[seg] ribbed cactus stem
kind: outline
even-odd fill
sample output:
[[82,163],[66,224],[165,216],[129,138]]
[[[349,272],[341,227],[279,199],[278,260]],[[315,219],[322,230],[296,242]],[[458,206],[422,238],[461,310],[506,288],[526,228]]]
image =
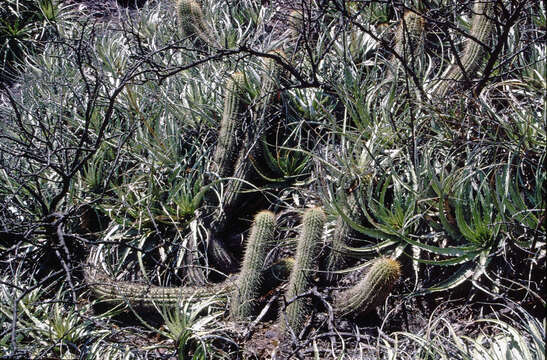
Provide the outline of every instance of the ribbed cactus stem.
[[[264,76],[262,77],[261,104],[262,110],[260,115],[262,115],[270,104],[271,104],[272,100],[280,87],[280,83],[283,72],[283,68],[278,63],[275,59],[269,57],[264,59]],[[271,50],[268,54],[277,56],[282,58],[286,57],[284,52],[280,48],[272,51]]]
[[295,9],[291,11],[288,17],[289,21],[288,22],[288,26],[289,32],[288,37],[294,42],[298,40],[304,30],[304,15],[302,10]]
[[220,124],[220,128],[218,140],[213,157],[213,161],[217,169],[217,173],[221,178],[233,175],[234,166],[237,159],[242,141],[241,127],[242,127],[245,103],[241,100],[245,87],[245,77],[243,73],[237,72],[227,79],[225,87],[223,116]]
[[309,313],[310,309],[310,303],[309,299],[303,298],[294,299],[299,295],[304,293],[310,289],[313,282],[312,278],[317,270],[317,258],[321,244],[321,240],[326,219],[325,213],[320,207],[308,209],[304,214],[303,219],[302,229],[299,235],[298,240],[294,267],[290,277],[287,291],[285,295],[286,301],[293,301],[286,306],[285,313],[280,316],[282,333],[286,333],[291,330],[297,335],[302,331],[306,317]]
[[452,63],[443,74],[441,79],[433,91],[433,95],[441,99],[462,80],[471,80],[482,64],[485,51],[483,44],[488,44],[493,27],[492,19],[495,2],[484,0],[478,0],[474,2],[472,22],[470,33],[475,39],[467,39],[462,53],[459,57],[460,63]]
[[395,42],[394,51],[402,58],[406,59],[415,54],[418,53],[419,49],[423,44],[425,24],[424,18],[420,15],[411,11],[407,11],[403,16],[402,20],[398,26],[395,35]]
[[254,314],[256,300],[259,294],[263,279],[261,273],[267,256],[274,244],[274,234],[276,221],[275,216],[271,211],[262,211],[256,215],[246,247],[242,267],[238,279],[236,289],[233,294],[231,305],[231,317],[235,320],[244,320]]
[[393,79],[397,74],[401,66],[401,62],[404,62],[408,67],[412,65],[423,46],[424,41],[425,19],[420,15],[411,11],[406,11],[395,32],[394,43],[394,54],[390,61],[390,73],[388,80]]
[[334,305],[335,312],[341,315],[356,314],[354,315],[364,314],[372,310],[377,306],[383,303],[391,291],[394,285],[400,277],[401,273],[401,264],[396,260],[384,257],[375,260],[364,278],[358,283],[349,289],[339,293],[336,297]]
[[197,37],[207,44],[211,46],[214,44],[210,31],[204,19],[203,13],[200,4],[195,0],[177,0],[176,5],[176,10],[179,22],[179,25],[184,36],[190,38]]
[[[270,118],[269,113],[270,108],[279,87],[279,80],[283,70],[275,60],[271,58],[265,58],[264,63],[264,73],[262,80],[263,85],[260,94],[260,100],[257,105],[256,112],[257,116],[253,118],[252,126],[247,127],[247,132],[243,135],[238,135],[245,140],[237,140],[242,144],[237,149],[238,152],[237,159],[231,168],[234,172],[229,175],[237,179],[227,183],[222,206],[223,211],[218,212],[212,226],[212,231],[217,232],[222,231],[229,219],[229,213],[239,205],[241,201],[241,192],[248,183],[252,183],[256,174],[254,167],[258,161],[262,158],[260,138],[271,125],[266,122]],[[280,50],[273,50],[270,54],[283,57],[284,53]],[[219,156],[227,153],[224,150]],[[236,140],[236,136],[232,136],[232,140]],[[222,148],[217,146],[217,152]],[[225,112],[225,118],[229,116]],[[225,106],[225,111],[229,107]],[[239,118],[243,117],[240,113]]]

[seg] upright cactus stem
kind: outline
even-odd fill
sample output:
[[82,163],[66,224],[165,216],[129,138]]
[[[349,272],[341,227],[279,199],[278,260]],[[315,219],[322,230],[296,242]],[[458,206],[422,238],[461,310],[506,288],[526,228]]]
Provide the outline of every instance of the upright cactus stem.
[[476,72],[478,71],[482,64],[485,51],[485,44],[488,44],[493,27],[492,19],[495,2],[484,0],[476,0],[474,4],[472,22],[470,34],[474,39],[469,38],[464,41],[466,41],[463,52],[459,56],[459,62],[452,63],[443,74],[441,79],[433,90],[432,95],[436,98],[441,99],[445,97],[451,89],[455,87],[457,82],[472,80]]
[[387,79],[388,81],[394,79],[397,75],[402,63],[406,64],[406,68],[412,68],[417,56],[420,52],[424,42],[425,19],[420,15],[411,11],[406,11],[395,32],[393,49],[394,53],[390,61],[390,73]]
[[424,32],[425,28],[425,19],[420,15],[411,11],[406,11],[403,17],[395,32],[395,44],[394,51],[404,58],[405,58],[418,52],[420,47],[423,45]]
[[226,82],[225,90],[223,115],[220,126],[218,141],[213,157],[214,164],[216,165],[218,174],[221,178],[233,175],[234,167],[236,161],[239,153],[239,149],[243,140],[241,131],[244,115],[244,109],[245,105],[242,99],[245,87],[245,77],[243,73],[237,72],[232,75]]
[[[290,276],[287,292],[285,296],[289,302],[299,295],[309,290],[312,284],[312,276],[315,274],[318,254],[321,244],[321,240],[326,219],[325,213],[320,207],[308,209],[304,214],[303,219],[303,226],[298,239],[295,262],[293,269]],[[306,317],[310,310],[310,302],[304,298],[299,298],[287,305],[285,312],[280,318],[282,333],[287,333],[291,330],[298,335],[303,328]]]
[[179,22],[182,33],[185,37],[192,38],[196,36],[206,44],[210,46],[214,45],[213,37],[204,19],[203,13],[200,4],[195,0],[177,0],[176,5],[176,10]]
[[249,239],[246,248],[242,268],[237,281],[236,289],[233,294],[231,305],[231,317],[235,320],[244,320],[253,315],[255,307],[255,301],[260,291],[261,285],[263,280],[261,274],[268,253],[272,248],[274,244],[274,233],[276,220],[274,214],[269,211],[262,211],[256,215]]
[[386,299],[395,284],[400,277],[401,273],[401,264],[396,260],[384,257],[375,260],[367,274],[361,281],[351,288],[340,293],[336,296],[334,306],[335,312],[341,315],[356,314],[354,315],[365,314],[372,310]]

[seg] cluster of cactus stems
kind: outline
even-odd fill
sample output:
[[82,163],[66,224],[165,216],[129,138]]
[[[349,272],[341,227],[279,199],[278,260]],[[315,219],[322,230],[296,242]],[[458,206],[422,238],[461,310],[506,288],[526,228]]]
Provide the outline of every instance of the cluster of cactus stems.
[[[85,273],[86,280],[97,296],[115,302],[129,302],[139,307],[152,303],[163,305],[175,304],[182,299],[197,299],[207,296],[231,296],[230,313],[232,320],[244,320],[255,315],[257,300],[262,293],[289,277],[285,298],[288,302],[279,319],[281,329],[299,334],[302,330],[311,305],[308,297],[302,295],[309,291],[318,270],[318,261],[326,219],[325,211],[318,207],[304,211],[301,231],[298,238],[295,259],[284,259],[264,270],[267,257],[275,245],[276,216],[271,212],[263,211],[256,215],[246,247],[240,273],[235,278],[230,277],[221,283],[196,287],[188,286],[172,288],[114,281],[95,266],[87,266]],[[257,156],[251,144],[255,144],[267,127],[267,113],[279,86],[282,70],[273,58],[265,58],[263,84],[256,119],[250,119],[252,126],[244,126],[246,116],[245,89],[245,77],[243,73],[235,73],[226,82],[223,114],[220,126],[218,141],[213,157],[214,169],[220,178],[234,177],[242,180],[231,180],[226,186],[226,193],[218,213],[210,223],[211,238],[208,243],[219,263],[233,261],[221,241],[214,236],[226,226],[228,213],[237,206],[239,194],[243,183],[248,182],[253,165],[250,159]],[[401,275],[401,266],[395,259],[379,258],[374,261],[363,279],[352,287],[337,294],[334,303],[335,312],[340,315],[367,313],[384,301]],[[445,96],[454,82],[471,77],[481,64],[484,48],[491,34],[493,3],[484,1],[475,1],[471,32],[473,39],[468,39],[458,63],[450,66],[434,91],[437,96]],[[394,50],[400,57],[412,56],[423,41],[424,19],[414,12],[407,12],[396,32],[396,42]],[[176,5],[180,25],[185,36],[196,36],[207,44],[212,44],[212,38],[203,17],[200,5],[194,0],[177,0]],[[331,251],[327,258],[325,271],[329,282],[336,280],[335,272],[344,266],[344,251],[352,230],[346,222],[339,218],[336,233],[331,242]],[[359,207],[355,199],[350,195],[346,208],[351,217],[356,217]],[[301,12],[293,12],[293,29],[301,28]],[[284,57],[283,52],[277,51],[271,54]],[[247,133],[243,134],[243,128],[251,128]],[[210,206],[213,200],[205,198]]]
[[485,47],[489,42],[494,25],[492,20],[495,4],[493,1],[475,1],[473,8],[472,24],[470,31],[471,38],[467,39],[462,53],[456,58],[456,62],[448,67],[441,77],[441,78],[433,89],[432,95],[437,98],[442,99],[456,86],[458,82],[471,80],[482,64],[485,51]]
[[[243,94],[232,90],[229,83],[226,89],[224,115],[220,130],[219,141],[215,153],[215,163],[230,164],[217,173],[222,177],[230,176],[235,178],[226,184],[224,195],[221,207],[217,212],[210,228],[212,234],[218,233],[224,229],[228,220],[228,214],[237,207],[240,201],[240,193],[246,183],[252,182],[254,165],[253,160],[262,158],[259,140],[270,125],[267,121],[273,99],[279,88],[280,79],[282,75],[282,70],[275,60],[267,57],[264,61],[265,72],[262,78],[262,86],[256,112],[257,116],[249,121],[250,126],[246,126],[245,135],[242,129],[243,123],[241,119],[245,116],[241,98]],[[225,134],[231,137],[230,141],[231,147],[229,148],[220,143]],[[272,55],[284,56],[281,50],[272,51]],[[244,78],[241,74],[237,76],[241,76],[239,89],[242,89]],[[239,107],[235,108],[236,102]]]
[[[97,298],[106,303],[116,304],[127,304],[138,309],[153,310],[155,306],[175,306],[181,302],[188,301],[197,302],[201,300],[214,298],[218,301],[225,302],[235,293],[240,283],[241,275],[234,275],[230,276],[222,282],[203,285],[188,285],[177,287],[169,287],[141,284],[133,282],[114,280],[93,261],[94,253],[88,257],[88,263],[85,268],[84,274],[86,282]],[[261,267],[257,269],[258,277],[264,280],[253,295],[255,298],[267,292],[287,279],[295,262],[292,258],[284,258],[265,268]]]

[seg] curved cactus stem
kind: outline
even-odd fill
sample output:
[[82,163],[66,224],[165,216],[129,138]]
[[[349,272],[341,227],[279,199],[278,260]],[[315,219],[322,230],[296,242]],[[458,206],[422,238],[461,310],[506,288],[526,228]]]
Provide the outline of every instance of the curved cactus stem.
[[446,96],[450,90],[455,88],[458,82],[472,80],[479,68],[481,67],[486,45],[489,41],[493,27],[493,23],[492,18],[495,5],[493,1],[482,0],[478,0],[474,2],[472,22],[470,34],[474,39],[467,39],[462,53],[459,57],[459,62],[452,64],[446,69],[441,78],[432,89],[432,97],[440,100]]
[[[175,306],[182,301],[199,301],[213,298],[221,302],[225,303],[236,288],[238,281],[236,275],[231,275],[222,282],[203,285],[189,285],[177,287],[165,287],[126,281],[121,281],[114,279],[103,270],[98,263],[97,246],[91,251],[84,269],[84,279],[94,295],[103,302],[115,305],[122,304],[128,304],[141,310],[152,311],[161,306]],[[279,261],[265,269],[259,268],[260,277],[264,279],[262,286],[258,290],[258,296],[266,293],[287,279],[295,262],[290,257]]]
[[242,320],[246,319],[254,314],[255,304],[262,282],[261,270],[264,265],[267,256],[273,247],[274,243],[274,234],[276,221],[275,216],[271,211],[262,211],[256,215],[246,247],[242,266],[237,283],[237,287],[233,294],[232,299],[230,312],[231,316],[234,320]]
[[200,4],[195,0],[178,0],[175,5],[180,27],[182,32],[185,37],[192,38],[196,37],[201,40],[206,44],[210,46],[214,46],[213,37],[204,19],[203,13]]
[[292,330],[297,335],[302,331],[305,321],[305,319],[309,312],[310,304],[309,299],[301,298],[296,299],[297,296],[309,290],[312,284],[312,277],[315,273],[317,268],[317,259],[321,243],[326,218],[325,214],[320,207],[308,209],[304,214],[302,228],[298,240],[294,267],[291,273],[285,298],[292,302],[287,305],[285,312],[280,317],[282,333],[287,333]]
[[354,286],[338,294],[335,299],[334,308],[337,314],[341,315],[356,314],[354,315],[365,314],[374,309],[374,307],[383,303],[391,291],[394,285],[400,277],[401,273],[401,264],[396,260],[384,257],[375,260],[364,278]]

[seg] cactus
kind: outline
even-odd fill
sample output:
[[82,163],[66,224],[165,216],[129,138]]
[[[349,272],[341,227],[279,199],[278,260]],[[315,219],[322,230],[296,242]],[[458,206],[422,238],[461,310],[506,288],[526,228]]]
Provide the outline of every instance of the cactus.
[[233,294],[231,306],[231,315],[234,320],[243,320],[254,314],[255,302],[257,297],[262,283],[261,270],[265,262],[267,255],[272,248],[274,243],[274,231],[276,219],[274,213],[267,211],[262,211],[256,215],[249,239],[246,248],[241,271],[237,283],[236,289]]
[[291,272],[294,267],[295,259],[291,257],[287,257],[289,258],[284,258],[276,262],[262,272],[262,277],[263,279],[261,288],[259,294],[265,294],[265,293],[289,278]]
[[[312,277],[316,269],[316,264],[326,217],[322,209],[320,207],[309,209],[304,213],[303,220],[303,226],[300,234],[298,240],[295,263],[290,276],[287,292],[285,296],[288,301],[292,300],[297,296],[307,291],[311,287],[312,281]],[[305,318],[309,312],[310,302],[304,298],[299,298],[287,305],[285,312],[280,318],[282,333],[287,333],[287,329],[292,329],[297,336],[303,328]]]
[[200,39],[206,44],[210,46],[214,45],[213,37],[204,19],[203,13],[200,4],[195,0],[178,0],[176,3],[176,10],[180,26],[183,36],[190,38],[198,37]]
[[[232,212],[241,202],[240,192],[247,182],[253,182],[253,176],[257,176],[253,170],[256,160],[262,157],[259,139],[270,124],[267,124],[268,112],[279,84],[279,79],[282,73],[282,71],[277,63],[274,59],[268,58],[264,61],[265,73],[263,77],[263,84],[260,95],[260,101],[256,112],[258,117],[254,119],[252,126],[247,127],[247,131],[241,144],[235,151],[239,151],[236,162],[232,166],[233,173],[229,175],[238,180],[232,180],[227,184],[223,201],[222,208],[216,215],[211,228],[213,234],[220,232],[224,229],[228,219],[228,214]],[[285,56],[281,50],[275,50],[270,53],[279,56]],[[217,152],[220,151],[219,156],[227,152],[221,150],[217,145]],[[224,107],[226,112],[227,106]]]
[[288,22],[288,38],[291,39],[291,43],[297,43],[299,38],[302,34],[304,30],[304,15],[302,10],[295,9],[290,12],[288,17],[289,21]]
[[217,167],[217,172],[220,177],[227,177],[233,174],[234,167],[242,140],[241,130],[244,116],[244,109],[245,105],[241,98],[245,88],[245,77],[243,73],[237,72],[232,75],[226,82],[223,115],[220,126],[218,141],[213,157],[213,162]]
[[[189,285],[178,287],[165,287],[115,280],[97,265],[97,248],[91,250],[84,271],[84,278],[87,284],[97,298],[103,302],[115,305],[127,303],[142,310],[153,311],[159,306],[175,306],[182,301],[197,301],[214,298],[221,302],[225,302],[234,292],[239,281],[237,276],[232,275],[222,282],[197,286]],[[263,270],[259,268],[260,276],[264,280],[256,296],[263,295],[287,279],[293,267],[294,262],[293,258],[285,258]]]
[[357,314],[365,314],[383,302],[388,296],[397,280],[401,277],[401,264],[396,260],[389,258],[382,257],[375,260],[364,278],[354,286],[338,294],[335,299],[334,306],[335,312],[340,315]]
[[470,33],[475,39],[467,39],[462,53],[459,57],[459,63],[451,64],[444,73],[441,79],[433,89],[433,96],[440,99],[444,98],[453,87],[455,82],[464,80],[468,81],[472,79],[476,71],[480,68],[485,50],[483,45],[488,43],[493,27],[493,23],[491,19],[493,15],[494,3],[490,1],[475,1],[473,9],[473,15]]
[[420,52],[424,42],[425,19],[420,15],[411,11],[406,11],[403,17],[395,32],[395,37],[394,54],[391,61],[392,69],[391,68],[392,73],[390,77],[395,77],[399,68],[401,60],[408,64],[413,62],[416,55]]

